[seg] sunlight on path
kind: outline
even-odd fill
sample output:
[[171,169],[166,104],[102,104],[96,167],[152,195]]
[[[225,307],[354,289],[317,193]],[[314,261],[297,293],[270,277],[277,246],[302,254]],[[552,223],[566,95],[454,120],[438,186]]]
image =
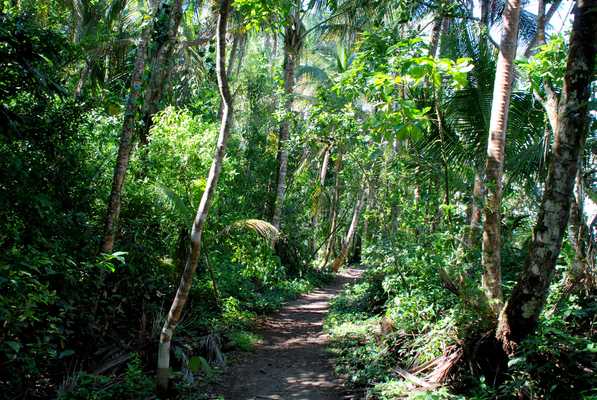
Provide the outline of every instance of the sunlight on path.
[[325,348],[328,338],[323,332],[323,322],[329,308],[329,302],[346,284],[360,278],[362,270],[350,268],[340,273],[334,283],[328,287],[316,290],[290,303],[277,313],[263,321],[259,333],[265,338],[254,353],[248,355],[243,361],[230,367],[211,390],[214,395],[223,395],[226,400],[289,399],[304,400],[346,400],[354,398],[343,388],[342,382],[333,374],[333,365]]

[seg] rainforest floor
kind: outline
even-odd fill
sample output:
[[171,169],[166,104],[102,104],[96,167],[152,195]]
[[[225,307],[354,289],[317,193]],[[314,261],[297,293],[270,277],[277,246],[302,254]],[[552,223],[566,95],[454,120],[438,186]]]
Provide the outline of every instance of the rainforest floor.
[[322,400],[352,400],[357,398],[345,389],[340,378],[334,374],[333,360],[326,350],[328,337],[323,330],[324,319],[329,309],[330,300],[342,290],[345,285],[358,279],[364,271],[356,268],[348,268],[339,273],[333,283],[326,287],[318,289],[289,303],[276,313],[260,321],[256,332],[263,338],[257,345],[254,352],[243,354],[233,363],[227,367],[225,371],[210,388],[211,398],[230,400],[287,399]]

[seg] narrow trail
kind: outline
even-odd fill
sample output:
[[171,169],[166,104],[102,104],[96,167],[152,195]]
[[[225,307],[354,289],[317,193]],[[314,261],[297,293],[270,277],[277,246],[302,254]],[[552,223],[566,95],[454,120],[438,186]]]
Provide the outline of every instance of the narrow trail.
[[253,353],[249,354],[237,363],[231,366],[227,370],[210,390],[216,399],[219,394],[226,400],[291,399],[318,400],[346,400],[354,398],[343,388],[341,380],[334,376],[332,361],[325,348],[328,337],[323,332],[323,322],[329,308],[329,302],[346,284],[359,278],[364,271],[352,268],[343,271],[330,286],[316,290],[286,305],[282,310],[262,321],[258,333],[264,338]]

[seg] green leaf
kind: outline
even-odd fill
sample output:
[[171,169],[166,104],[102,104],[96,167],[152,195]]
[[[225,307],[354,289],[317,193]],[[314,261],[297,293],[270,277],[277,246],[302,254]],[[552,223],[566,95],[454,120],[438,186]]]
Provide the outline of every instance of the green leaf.
[[198,356],[194,356],[190,358],[188,366],[189,366],[189,370],[191,370],[191,372],[195,373],[199,372],[199,370],[201,366],[201,358],[203,357]]
[[21,348],[21,344],[17,342],[13,341],[8,341],[4,342],[16,353],[20,353],[19,352]]

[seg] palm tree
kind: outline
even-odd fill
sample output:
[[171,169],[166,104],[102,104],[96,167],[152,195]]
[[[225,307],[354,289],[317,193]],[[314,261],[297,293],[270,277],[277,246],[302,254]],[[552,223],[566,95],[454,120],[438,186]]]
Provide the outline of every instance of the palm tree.
[[485,221],[483,230],[482,261],[484,269],[482,284],[490,303],[496,314],[501,307],[502,298],[501,277],[501,263],[500,212],[502,193],[502,182],[504,163],[505,138],[513,77],[513,64],[516,53],[519,20],[520,16],[520,0],[508,0],[503,15],[503,31],[500,43],[500,49],[497,62],[493,93],[492,105],[485,170],[486,202],[484,208]]
[[290,134],[290,124],[289,120],[292,107],[295,81],[295,70],[298,65],[300,54],[304,41],[304,27],[301,19],[299,6],[295,6],[288,17],[285,29],[284,38],[284,63],[283,68],[284,72],[284,110],[286,114],[280,123],[278,146],[278,171],[276,188],[276,192],[272,217],[272,223],[276,228],[280,229],[282,212],[286,191],[286,178],[288,170],[288,142]]

